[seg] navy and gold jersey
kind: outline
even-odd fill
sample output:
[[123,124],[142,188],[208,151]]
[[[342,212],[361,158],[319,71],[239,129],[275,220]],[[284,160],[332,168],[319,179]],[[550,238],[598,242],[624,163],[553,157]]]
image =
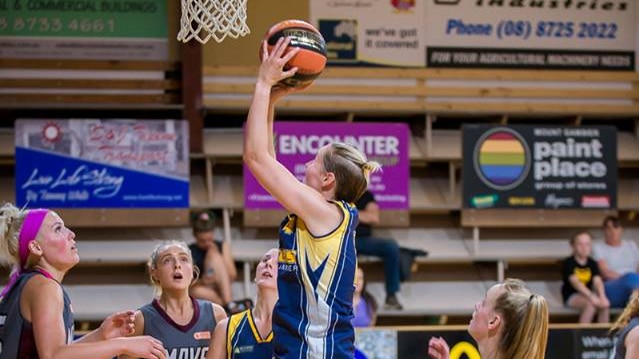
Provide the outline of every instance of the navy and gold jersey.
[[262,338],[257,328],[252,313],[251,309],[231,315],[228,320],[226,345],[227,359],[271,359],[273,356],[273,349],[272,345],[273,333],[271,332],[266,338]]
[[343,220],[336,229],[321,237],[314,237],[307,229],[302,219],[294,215],[289,215],[282,223],[280,229],[280,248],[278,270],[278,286],[279,298],[273,314],[273,326],[274,336],[273,345],[275,357],[289,359],[321,359],[352,358],[354,350],[354,331],[351,322],[353,316],[352,303],[355,273],[357,262],[354,239],[358,218],[358,211],[351,203],[331,201],[343,212]]

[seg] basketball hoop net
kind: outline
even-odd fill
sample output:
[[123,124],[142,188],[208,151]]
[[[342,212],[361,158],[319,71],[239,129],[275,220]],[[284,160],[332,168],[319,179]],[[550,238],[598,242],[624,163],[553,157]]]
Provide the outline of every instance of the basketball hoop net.
[[218,43],[223,41],[227,35],[228,36],[235,38],[249,34],[250,31],[246,23],[247,15],[247,0],[181,0],[181,7],[182,12],[181,21],[181,28],[176,39],[185,43],[194,39],[205,45],[212,37]]

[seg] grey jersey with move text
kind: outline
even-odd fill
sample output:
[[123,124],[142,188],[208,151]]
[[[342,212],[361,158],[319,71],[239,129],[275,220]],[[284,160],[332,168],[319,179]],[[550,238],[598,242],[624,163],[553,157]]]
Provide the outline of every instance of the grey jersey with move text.
[[[24,319],[20,310],[20,298],[25,285],[29,279],[36,275],[45,275],[37,271],[33,271],[21,275],[16,283],[0,302],[0,359],[39,359],[38,355],[33,331],[32,324]],[[66,335],[66,342],[70,344],[73,340],[74,323],[70,300],[68,295],[61,285],[64,303],[63,312],[63,318]]]
[[210,302],[199,300],[192,298],[194,310],[194,314],[190,322],[185,325],[179,325],[172,320],[166,312],[159,304],[157,300],[140,308],[144,318],[144,335],[149,335],[154,337],[162,342],[167,352],[167,359],[205,359],[209,349],[209,345],[216,323],[214,312]]
[[630,331],[639,325],[639,317],[635,317],[629,322],[627,326],[622,329],[616,336],[613,354],[610,359],[624,359],[626,353],[625,342],[625,338]]

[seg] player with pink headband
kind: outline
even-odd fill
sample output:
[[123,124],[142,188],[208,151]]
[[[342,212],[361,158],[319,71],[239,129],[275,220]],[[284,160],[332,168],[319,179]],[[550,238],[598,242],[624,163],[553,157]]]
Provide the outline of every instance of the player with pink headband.
[[56,359],[77,358],[108,359],[120,354],[126,354],[142,358],[165,359],[165,352],[162,343],[150,336],[125,338],[134,328],[134,311],[114,313],[104,321],[98,329],[73,342],[73,317],[70,300],[61,283],[67,272],[79,262],[75,239],[75,233],[66,227],[62,219],[55,212],[45,209],[22,210],[7,202],[0,209],[0,256],[9,260],[13,267],[9,282],[0,295],[0,359],[26,359],[49,358]]

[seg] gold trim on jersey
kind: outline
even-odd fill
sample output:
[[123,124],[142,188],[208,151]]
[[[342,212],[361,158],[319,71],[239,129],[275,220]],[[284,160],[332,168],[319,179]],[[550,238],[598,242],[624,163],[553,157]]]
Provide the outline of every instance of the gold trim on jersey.
[[251,310],[248,310],[248,321],[255,338],[258,344],[259,343],[269,342],[272,340],[273,336],[272,330],[264,340],[258,330],[254,320],[254,318]]
[[273,338],[273,334],[272,330],[264,340],[258,331],[252,314],[252,310],[248,309],[244,311],[233,315],[229,319],[227,327],[227,338],[226,342],[227,354],[227,358],[231,359],[233,355],[233,339],[238,335],[242,335],[237,331],[242,329],[240,327],[245,317],[248,323],[254,338],[257,344],[271,342]]
[[[298,219],[298,224],[296,236],[298,251],[298,258],[300,266],[300,272],[302,276],[307,277],[303,281],[307,293],[316,293],[325,301],[329,292],[329,289],[334,280],[342,254],[343,245],[350,223],[352,219],[348,210],[341,202],[331,202],[337,205],[342,212],[342,221],[334,230],[327,234],[320,237],[315,237],[306,227],[303,220]],[[324,264],[324,269],[317,283],[317,288],[311,288],[311,281],[307,272],[307,259],[309,268],[314,271]]]

